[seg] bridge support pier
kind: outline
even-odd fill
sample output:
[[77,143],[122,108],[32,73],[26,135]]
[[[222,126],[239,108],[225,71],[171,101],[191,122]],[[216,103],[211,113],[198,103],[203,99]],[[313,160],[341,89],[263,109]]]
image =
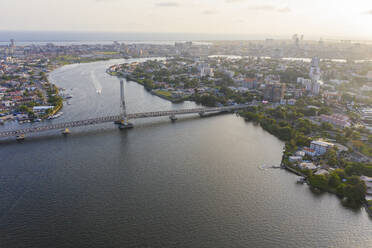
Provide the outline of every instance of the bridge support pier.
[[119,125],[119,129],[123,130],[126,129],[130,129],[134,127],[133,124],[128,121],[126,109],[125,100],[124,84],[123,80],[120,80],[120,94],[121,112],[122,120],[118,123]]
[[174,122],[179,119],[173,114],[174,115],[169,116],[169,119],[173,122]]
[[127,121],[124,121],[123,119],[119,125],[119,129],[122,130],[134,128],[134,125],[131,123]]

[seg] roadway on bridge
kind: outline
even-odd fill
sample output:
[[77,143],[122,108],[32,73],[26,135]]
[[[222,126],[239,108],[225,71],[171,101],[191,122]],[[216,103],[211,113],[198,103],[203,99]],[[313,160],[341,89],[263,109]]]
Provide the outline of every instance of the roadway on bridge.
[[[67,128],[71,128],[84,126],[95,125],[104,123],[121,121],[124,117],[120,115],[116,115],[114,116],[100,117],[96,118],[83,120],[60,123],[42,126],[38,126],[21,129],[17,129],[0,132],[0,137],[13,137],[18,135],[22,135],[47,131],[54,130],[62,130]],[[244,105],[238,105],[221,107],[207,108],[201,108],[187,109],[164,111],[146,112],[129,114],[125,117],[130,120],[132,119],[149,118],[168,116],[182,115],[191,114],[201,114],[215,112],[224,112],[233,111],[246,108],[252,106],[251,104],[246,104]]]

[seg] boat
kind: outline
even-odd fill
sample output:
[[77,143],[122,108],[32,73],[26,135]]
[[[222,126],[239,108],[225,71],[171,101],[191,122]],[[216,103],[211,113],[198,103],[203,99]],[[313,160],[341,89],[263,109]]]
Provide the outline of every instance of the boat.
[[63,112],[61,112],[55,115],[50,116],[47,118],[48,120],[55,119],[63,115]]
[[281,167],[280,165],[274,165],[272,166],[271,167],[271,168],[278,169],[282,168]]
[[62,132],[63,135],[67,135],[70,134],[70,130],[68,128],[64,128],[66,129]]
[[17,135],[16,138],[17,141],[21,141],[25,139],[25,135],[23,134],[19,134],[21,135]]
[[306,182],[306,178],[302,177],[296,182],[299,184],[304,184]]

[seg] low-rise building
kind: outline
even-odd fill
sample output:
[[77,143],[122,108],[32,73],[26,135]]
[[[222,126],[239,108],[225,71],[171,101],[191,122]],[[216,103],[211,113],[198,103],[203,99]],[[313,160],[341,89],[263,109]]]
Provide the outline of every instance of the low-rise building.
[[320,141],[312,141],[310,147],[310,149],[315,151],[316,155],[320,156],[325,154],[328,150],[334,146],[334,144],[328,142]]
[[365,184],[367,188],[367,194],[372,195],[372,177],[362,176],[359,178],[366,183]]
[[305,154],[310,156],[313,157],[317,155],[316,151],[307,147],[304,147],[303,150],[305,153]]
[[297,166],[301,169],[303,169],[316,170],[317,168],[318,167],[314,164],[310,162],[305,162],[301,163]]
[[33,108],[33,112],[38,113],[45,113],[47,110],[52,109],[55,107],[53,106],[36,106],[34,107]]
[[289,158],[289,162],[293,163],[302,162],[302,157],[300,156],[290,156]]
[[346,116],[339,114],[335,114],[333,115],[321,115],[321,117],[320,117],[322,122],[326,122],[335,125],[335,126],[344,128],[346,127],[350,127],[351,125],[350,119]]
[[294,154],[297,156],[305,157],[303,156],[305,156],[305,152],[303,151],[298,151]]
[[328,171],[323,169],[321,169],[317,170],[314,174],[315,175],[329,175],[329,172]]

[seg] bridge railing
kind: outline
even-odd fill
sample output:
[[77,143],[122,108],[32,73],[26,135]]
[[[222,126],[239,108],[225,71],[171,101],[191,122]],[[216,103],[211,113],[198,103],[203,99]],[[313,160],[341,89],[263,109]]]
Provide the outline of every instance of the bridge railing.
[[[50,124],[52,125],[38,126],[21,129],[11,130],[0,132],[0,137],[6,137],[13,136],[30,133],[40,132],[52,130],[70,128],[84,126],[99,124],[109,122],[113,122],[121,120],[123,116],[117,115],[113,116],[101,117],[83,120],[60,123]],[[129,119],[134,119],[156,117],[186,114],[201,113],[229,111],[239,109],[247,108],[252,105],[235,105],[231,106],[208,108],[201,108],[187,109],[164,111],[159,111],[139,113],[128,114],[127,117]]]

